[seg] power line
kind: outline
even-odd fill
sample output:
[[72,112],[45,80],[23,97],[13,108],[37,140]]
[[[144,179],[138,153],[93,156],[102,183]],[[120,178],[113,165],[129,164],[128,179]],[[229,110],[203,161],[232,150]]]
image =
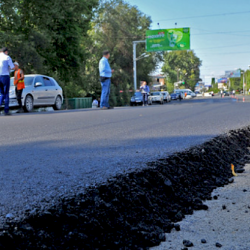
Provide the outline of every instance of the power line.
[[209,15],[195,16],[185,17],[171,18],[167,19],[157,20],[155,22],[167,21],[174,20],[179,20],[188,19],[199,18],[210,17],[221,16],[232,15],[243,14],[250,13],[250,11],[245,11],[241,12],[233,12],[229,13],[213,14]]
[[238,52],[233,52],[227,53],[229,52],[219,53],[198,53],[199,55],[203,55],[210,54],[208,55],[214,54],[219,55],[223,55],[238,54],[243,54],[250,53],[250,51],[240,51]]
[[225,46],[219,46],[215,47],[201,48],[195,49],[195,53],[196,51],[197,50],[205,50],[212,49],[223,48],[234,47],[238,46],[236,47],[240,46],[249,45],[249,43],[244,43],[242,44],[231,45]]

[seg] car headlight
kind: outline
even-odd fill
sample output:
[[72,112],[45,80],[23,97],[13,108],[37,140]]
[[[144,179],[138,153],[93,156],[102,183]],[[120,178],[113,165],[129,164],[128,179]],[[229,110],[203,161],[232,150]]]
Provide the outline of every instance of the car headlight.
[[9,95],[15,95],[15,90],[11,89],[13,90],[9,90]]

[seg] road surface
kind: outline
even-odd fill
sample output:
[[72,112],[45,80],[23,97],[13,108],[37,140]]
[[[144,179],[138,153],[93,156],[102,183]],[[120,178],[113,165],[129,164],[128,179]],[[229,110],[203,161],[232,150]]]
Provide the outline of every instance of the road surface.
[[213,97],[215,98],[185,100],[181,102],[173,100],[170,104],[156,105],[145,107],[132,107],[116,108],[112,110],[82,110],[21,114],[16,114],[10,117],[0,116],[0,153],[1,157],[0,168],[0,218],[2,222],[6,215],[17,219],[23,216],[25,210],[30,211],[51,204],[58,196],[83,191],[85,187],[96,183],[105,182],[109,177],[136,169],[146,167],[146,162],[154,160],[195,145],[200,144],[212,138],[229,130],[246,126],[250,124],[250,102],[238,102],[234,99]]

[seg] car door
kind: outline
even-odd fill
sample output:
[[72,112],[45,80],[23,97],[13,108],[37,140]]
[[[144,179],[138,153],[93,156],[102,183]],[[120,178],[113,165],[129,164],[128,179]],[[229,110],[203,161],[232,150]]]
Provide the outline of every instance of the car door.
[[34,106],[37,106],[48,105],[49,101],[47,85],[46,87],[45,85],[43,76],[36,76],[34,83],[34,88],[32,92],[34,100]]
[[43,78],[46,89],[47,93],[46,93],[48,98],[47,101],[48,99],[48,104],[53,105],[55,103],[55,99],[57,95],[58,89],[58,88],[53,80],[48,77],[46,77],[44,76]]

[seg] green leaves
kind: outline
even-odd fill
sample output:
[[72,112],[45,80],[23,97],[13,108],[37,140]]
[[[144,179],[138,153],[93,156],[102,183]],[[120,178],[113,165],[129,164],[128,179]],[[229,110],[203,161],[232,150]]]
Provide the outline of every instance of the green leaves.
[[93,9],[98,6],[98,0],[55,0],[51,1],[43,0],[38,1],[34,0],[0,0],[0,18],[1,26],[0,41],[2,45],[7,45],[10,49],[12,58],[18,61],[26,74],[33,73],[38,73],[52,75],[65,87],[71,83],[77,82],[79,87],[82,82],[79,77],[82,66],[86,60],[85,44],[88,39],[87,33],[90,28],[90,22],[94,13]]
[[179,51],[165,52],[163,57],[164,61],[164,63],[162,69],[163,72],[168,74],[168,79],[172,84],[175,82],[180,81],[180,80],[185,82],[186,87],[193,89],[196,83],[199,81],[200,73],[199,67],[202,65],[201,61],[195,54],[192,50],[190,51]]

